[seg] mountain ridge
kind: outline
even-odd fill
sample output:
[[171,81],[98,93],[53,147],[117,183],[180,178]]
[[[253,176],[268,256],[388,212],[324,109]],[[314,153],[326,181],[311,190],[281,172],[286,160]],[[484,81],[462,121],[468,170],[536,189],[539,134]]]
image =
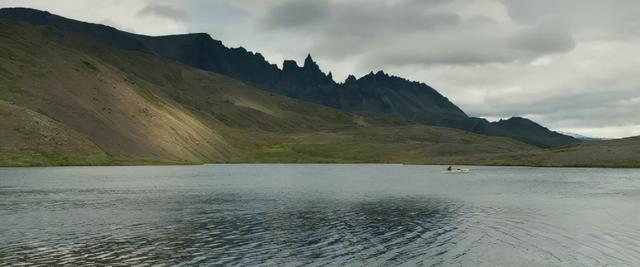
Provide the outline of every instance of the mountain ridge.
[[[230,163],[368,163],[455,164],[602,167],[640,167],[640,137],[606,141],[587,142],[547,149],[542,149],[508,138],[481,135],[456,129],[368,117],[290,98],[257,88],[224,75],[202,70],[147,53],[115,48],[77,34],[52,27],[37,27],[0,18],[0,138],[0,166],[109,165]],[[533,127],[534,133],[538,125],[517,117],[495,122],[506,126]],[[369,79],[375,80],[375,75],[386,76],[382,73],[370,73]],[[357,81],[352,77],[344,83]]]
[[586,141],[604,141],[613,140],[617,138],[609,138],[594,136],[588,136],[580,134],[570,132],[560,131],[562,134],[573,137],[579,140]]
[[147,53],[115,48],[59,29],[13,22],[0,18],[0,166],[99,165],[233,163],[444,163],[464,162],[466,155],[503,153],[537,149],[513,139],[479,135],[455,129],[415,124],[395,124],[283,96],[257,88],[224,75],[199,69]]
[[577,143],[576,139],[547,129],[531,121],[523,126],[534,124],[541,127],[530,127],[538,130],[535,135],[528,133],[522,129],[514,129],[499,123],[492,123],[482,119],[470,117],[448,99],[423,82],[417,82],[386,74],[382,71],[372,72],[359,78],[351,75],[342,83],[335,82],[330,72],[326,75],[309,54],[301,67],[293,60],[285,60],[282,69],[270,63],[259,53],[250,52],[243,48],[228,48],[220,41],[205,33],[196,33],[160,36],[147,36],[124,32],[108,26],[77,21],[52,14],[45,11],[23,8],[0,9],[0,17],[42,26],[56,27],[66,31],[74,32],[116,48],[148,53],[201,69],[216,72],[248,83],[259,88],[297,99],[368,116],[392,117],[424,124],[456,128],[487,135],[509,137],[541,147],[551,147]]

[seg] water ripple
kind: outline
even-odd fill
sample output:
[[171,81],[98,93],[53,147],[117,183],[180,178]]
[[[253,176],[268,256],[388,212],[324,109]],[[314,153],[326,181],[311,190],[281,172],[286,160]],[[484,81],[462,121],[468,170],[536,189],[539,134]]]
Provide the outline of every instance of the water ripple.
[[[545,185],[544,181],[525,180],[514,189],[512,183],[501,181],[502,187],[497,192],[487,177],[474,187],[473,181],[445,180],[436,177],[423,186],[428,189],[438,185],[449,189],[417,193],[409,188],[394,192],[394,184],[383,183],[385,191],[378,187],[349,188],[346,194],[343,188],[293,187],[291,181],[270,180],[268,186],[244,187],[226,180],[197,180],[200,186],[114,186],[108,178],[109,186],[93,186],[85,188],[54,186],[1,185],[0,193],[0,266],[33,265],[95,265],[102,266],[159,265],[219,265],[318,266],[333,265],[388,266],[401,265],[542,266],[607,265],[637,266],[640,261],[640,220],[627,200],[634,195],[592,194],[593,190],[575,190],[570,194],[570,187],[584,187],[588,182],[564,182]],[[506,195],[507,189],[516,190],[518,194]],[[232,171],[226,171],[223,176],[233,178]],[[422,180],[412,180],[412,184],[426,183]],[[207,179],[205,175],[197,175],[198,179]],[[607,191],[601,185],[598,190]],[[491,193],[477,193],[484,190]]]

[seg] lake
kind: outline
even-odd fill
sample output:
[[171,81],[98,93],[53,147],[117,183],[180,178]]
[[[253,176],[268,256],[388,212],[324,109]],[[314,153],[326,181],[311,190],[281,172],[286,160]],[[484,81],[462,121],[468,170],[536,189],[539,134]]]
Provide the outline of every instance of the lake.
[[20,264],[65,265],[155,265],[312,265],[379,265],[547,266],[603,265],[640,266],[640,171],[629,169],[520,168],[514,167],[473,167],[469,174],[444,174],[439,166],[370,165],[282,165],[228,165],[116,167],[0,168],[0,266],[12,266]]

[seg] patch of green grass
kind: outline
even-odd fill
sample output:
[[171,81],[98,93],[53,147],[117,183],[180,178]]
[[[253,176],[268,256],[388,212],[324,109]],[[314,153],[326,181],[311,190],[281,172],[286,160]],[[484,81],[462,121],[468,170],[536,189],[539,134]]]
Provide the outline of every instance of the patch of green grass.
[[110,161],[105,154],[99,153],[87,153],[89,154],[77,153],[78,154],[64,152],[46,147],[39,147],[37,148],[22,148],[19,150],[4,150],[0,151],[0,166],[81,166],[104,165]]
[[346,160],[334,157],[324,157],[323,155],[307,153],[298,151],[296,151],[296,145],[290,144],[284,144],[286,145],[268,147],[262,148],[257,150],[251,159],[243,160],[247,162],[268,163],[351,163],[355,161]]
[[109,158],[108,163],[103,165],[118,166],[134,166],[157,165],[200,165],[205,163],[203,162],[199,162],[184,160],[163,160],[147,158],[119,158]]
[[176,160],[164,160],[144,158],[115,158],[102,154],[85,154],[79,153],[75,154],[63,153],[52,151],[44,151],[41,149],[25,149],[18,151],[0,151],[0,167],[31,167],[54,166],[132,166],[155,165],[196,165],[203,164],[203,162],[184,161]]
[[164,107],[164,105],[163,101],[154,94],[150,90],[143,86],[136,86],[134,90],[139,95],[143,98],[149,103],[156,106],[157,107]]
[[185,81],[182,75],[182,71],[178,69],[176,69],[172,71],[168,71],[162,74],[163,79],[166,81],[172,86],[178,88],[182,87],[180,86],[185,83]]
[[84,68],[90,70],[94,72],[98,72],[99,71],[98,67],[94,64],[86,60],[82,59],[81,62]]

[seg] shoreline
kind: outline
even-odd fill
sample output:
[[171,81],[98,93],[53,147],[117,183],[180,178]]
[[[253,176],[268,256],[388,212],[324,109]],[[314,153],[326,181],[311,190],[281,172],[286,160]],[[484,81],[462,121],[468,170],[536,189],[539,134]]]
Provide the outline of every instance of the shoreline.
[[586,169],[640,169],[640,165],[601,165],[597,164],[591,165],[529,165],[507,164],[472,164],[474,163],[462,164],[422,163],[406,163],[384,162],[207,162],[203,163],[193,162],[160,162],[134,163],[128,164],[124,162],[121,164],[89,165],[6,165],[0,164],[0,168],[37,168],[90,167],[160,167],[183,166],[227,165],[391,165],[414,166],[453,166],[476,167],[509,167],[532,168],[563,168]]

